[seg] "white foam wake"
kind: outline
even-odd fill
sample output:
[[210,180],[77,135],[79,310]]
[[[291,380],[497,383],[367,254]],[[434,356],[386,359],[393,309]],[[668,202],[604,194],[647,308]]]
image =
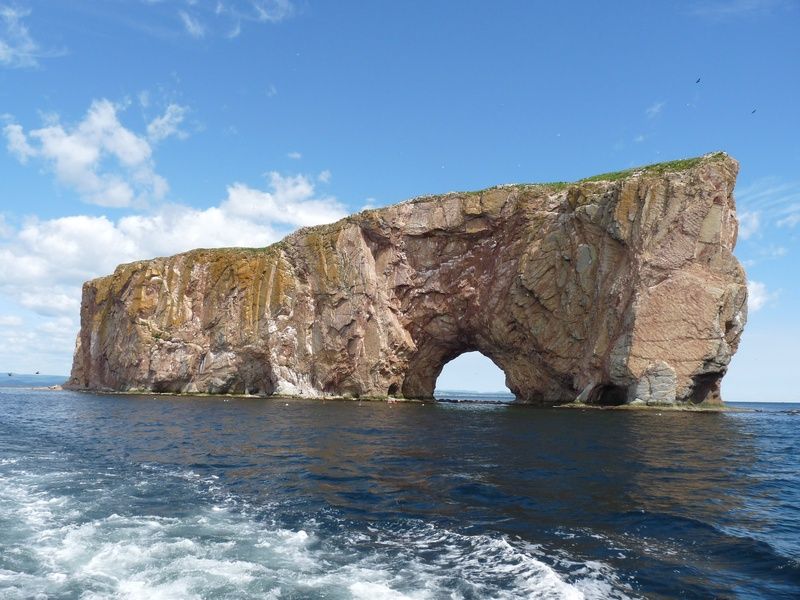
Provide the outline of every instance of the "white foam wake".
[[140,473],[135,476],[32,467],[7,460],[0,467],[0,598],[163,599],[322,597],[367,600],[449,598],[537,598],[552,599],[623,598],[622,587],[605,565],[571,562],[563,557],[548,565],[538,547],[498,536],[482,535],[467,536],[429,524],[397,524],[357,531],[341,522],[335,532],[324,536],[314,519],[295,530],[275,526],[262,516],[255,518],[208,492],[209,486],[180,481],[183,493],[174,516],[142,511],[141,495],[156,496],[161,488],[174,489],[176,478],[162,473]]

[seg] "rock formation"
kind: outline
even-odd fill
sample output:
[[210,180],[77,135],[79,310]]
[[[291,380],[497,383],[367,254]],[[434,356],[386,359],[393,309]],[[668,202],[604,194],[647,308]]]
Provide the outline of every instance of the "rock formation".
[[735,351],[746,319],[745,273],[731,253],[738,235],[733,190],[739,164],[722,153],[564,184],[508,185],[475,192],[423,197],[381,209],[364,211],[329,225],[301,229],[268,248],[203,249],[119,266],[113,274],[84,284],[81,321],[70,384],[73,389],[202,393],[228,393],[430,398],[443,365],[463,352],[480,351],[498,365],[519,402],[549,404],[576,401],[599,404],[720,403],[719,384]]

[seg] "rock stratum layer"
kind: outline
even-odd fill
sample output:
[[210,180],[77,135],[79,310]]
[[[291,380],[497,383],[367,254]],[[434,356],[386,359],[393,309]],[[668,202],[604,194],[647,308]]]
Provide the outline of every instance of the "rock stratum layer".
[[113,274],[84,284],[81,321],[70,382],[72,389],[198,393],[286,394],[290,395],[430,398],[443,365],[463,352],[480,351],[500,367],[518,401],[548,405],[576,401],[598,404],[720,403],[720,381],[739,342],[746,319],[746,284],[744,272],[732,253],[738,229],[733,192],[738,164],[724,153],[564,184],[502,186],[478,192],[425,197],[347,217],[333,224],[303,229],[266,248],[203,249],[119,266]]

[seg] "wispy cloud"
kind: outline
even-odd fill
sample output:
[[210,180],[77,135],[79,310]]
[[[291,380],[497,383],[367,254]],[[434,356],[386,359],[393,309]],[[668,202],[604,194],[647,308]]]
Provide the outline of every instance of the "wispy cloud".
[[739,224],[739,238],[742,243],[738,248],[737,253],[749,269],[767,261],[779,260],[796,251],[796,247],[791,235],[780,229],[796,227],[800,222],[800,182],[787,182],[774,178],[762,178],[736,190]]
[[161,1],[147,1],[153,9],[162,12],[166,11],[173,19],[176,14],[183,30],[196,40],[207,36],[220,35],[231,39],[239,37],[243,30],[243,26],[248,23],[260,24],[277,24],[294,16],[297,12],[295,4],[290,0],[219,0],[215,2],[186,0],[165,0]]
[[779,219],[777,223],[778,227],[788,227],[792,228],[800,224],[800,203],[787,208],[785,212],[786,216]]
[[766,224],[792,227],[800,222],[800,181],[790,182],[781,181],[774,178],[765,178],[756,181],[736,191],[737,203],[739,207],[740,221],[744,218],[754,218],[748,215],[756,215],[760,227]]
[[758,15],[767,15],[790,7],[790,3],[786,0],[712,0],[696,3],[689,13],[698,16],[718,19],[751,17]]
[[289,0],[250,0],[245,2],[230,0],[218,2],[215,9],[216,14],[223,15],[231,15],[240,21],[244,20],[249,21],[277,23],[283,21],[293,16],[296,11],[294,4]]
[[13,231],[12,227],[7,223],[5,215],[0,214],[0,239],[11,236]]
[[302,158],[302,154],[301,153],[296,151],[292,151],[292,152],[287,153],[287,157],[294,160],[298,160]]
[[656,117],[661,114],[662,110],[666,104],[666,101],[656,101],[645,109],[645,113],[648,118],[652,119]]
[[181,130],[180,126],[183,121],[188,110],[187,107],[172,103],[168,105],[163,115],[155,118],[147,125],[147,136],[153,142],[158,142],[171,136],[175,136],[182,140],[189,136],[185,131]]
[[137,98],[140,105],[143,109],[147,109],[150,105],[151,99],[149,90],[142,90],[137,94]]
[[235,22],[230,29],[226,35],[229,39],[233,39],[237,37],[241,34],[241,22]]
[[181,10],[178,14],[187,33],[194,38],[200,38],[204,37],[206,33],[206,29],[202,22],[197,18],[189,14],[185,11]]
[[0,5],[0,65],[12,68],[34,67],[38,65],[38,59],[58,55],[58,52],[46,51],[33,38],[23,21],[31,12],[8,5]]

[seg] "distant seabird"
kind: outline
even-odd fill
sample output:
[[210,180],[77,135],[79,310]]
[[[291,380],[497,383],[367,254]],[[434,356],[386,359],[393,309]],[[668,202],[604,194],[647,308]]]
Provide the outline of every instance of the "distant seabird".
[[751,112],[751,114],[755,114],[757,109],[754,108]]
[[36,371],[35,374],[38,375],[40,374],[40,371]]
[[696,83],[696,84],[700,83],[701,79],[702,78],[697,78]]

